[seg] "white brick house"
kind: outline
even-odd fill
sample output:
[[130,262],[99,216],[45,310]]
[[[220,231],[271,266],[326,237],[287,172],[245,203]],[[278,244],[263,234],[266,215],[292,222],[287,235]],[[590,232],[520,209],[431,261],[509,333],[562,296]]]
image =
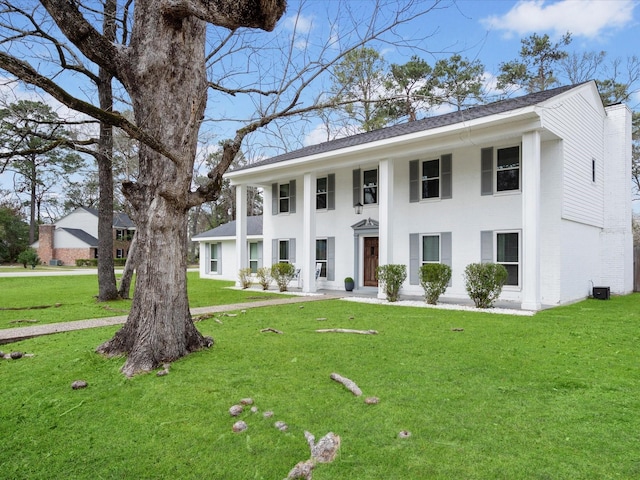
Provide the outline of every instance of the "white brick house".
[[[423,262],[442,262],[452,266],[452,281],[444,296],[454,299],[467,298],[462,272],[469,263],[492,261],[506,265],[510,275],[501,297],[530,310],[579,300],[591,294],[593,285],[610,287],[612,293],[626,294],[632,290],[631,173],[631,113],[623,104],[603,108],[594,81],[537,93],[352,136],[290,152],[226,174],[237,189],[235,267],[227,278],[236,279],[238,268],[249,266],[246,213],[246,194],[248,185],[264,188],[263,255],[266,264],[289,260],[300,269],[302,290],[342,289],[345,276],[355,277],[357,289],[376,289],[375,266],[387,264],[406,264],[409,274],[400,294],[422,295],[417,272]],[[317,263],[323,268],[319,279],[315,276]],[[202,276],[212,275],[204,268]]]

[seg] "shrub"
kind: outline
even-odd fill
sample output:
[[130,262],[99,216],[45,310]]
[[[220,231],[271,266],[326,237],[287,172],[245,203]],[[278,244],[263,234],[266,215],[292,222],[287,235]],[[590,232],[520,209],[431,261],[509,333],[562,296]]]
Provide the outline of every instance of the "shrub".
[[508,275],[506,268],[502,265],[493,263],[475,263],[467,265],[464,274],[466,285],[466,289],[470,298],[474,301],[476,308],[490,308],[500,295]]
[[295,268],[293,264],[280,262],[271,266],[271,276],[275,281],[279,288],[279,292],[283,292],[287,291],[288,283],[292,280],[295,275]]
[[36,265],[38,265],[41,261],[38,256],[36,250],[30,247],[29,247],[23,251],[17,256],[17,261],[22,264],[26,270],[27,265],[31,265],[32,269],[35,269]]
[[239,270],[239,278],[242,288],[245,289],[249,288],[252,285],[251,270],[250,268],[244,268]]
[[269,267],[261,267],[257,269],[257,276],[259,284],[261,285],[263,290],[268,290],[272,279],[270,269]]
[[379,266],[377,270],[377,278],[383,283],[387,301],[394,302],[398,300],[400,289],[407,276],[406,269],[406,265],[394,264],[390,264]]
[[[75,263],[77,267],[86,267],[97,266],[98,259],[77,259],[76,258]],[[114,259],[114,263],[115,261],[117,259]]]
[[425,301],[430,304],[436,304],[440,296],[444,293],[451,278],[451,269],[447,264],[433,263],[423,264],[420,270],[420,282],[425,292]]

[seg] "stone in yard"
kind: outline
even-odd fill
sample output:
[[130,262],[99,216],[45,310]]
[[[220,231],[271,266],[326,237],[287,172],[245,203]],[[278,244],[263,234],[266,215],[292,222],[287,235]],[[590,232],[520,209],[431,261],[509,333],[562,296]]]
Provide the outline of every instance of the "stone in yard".
[[23,353],[18,351],[16,351],[10,353],[10,358],[13,359],[19,359],[23,357]]
[[368,397],[365,399],[365,403],[370,405],[379,403],[379,398],[377,397]]
[[240,404],[244,406],[251,405],[254,403],[253,399],[251,398],[244,398],[240,400]]
[[285,431],[288,429],[288,425],[284,422],[282,421],[278,421],[274,423],[275,427],[281,431]]
[[274,414],[274,412],[272,411],[266,411],[263,413],[263,417],[266,418],[271,418]]
[[232,405],[234,406],[230,407],[229,412],[231,416],[236,416],[240,415],[243,411],[243,406],[239,405]]
[[402,439],[404,438],[408,438],[411,436],[411,432],[407,431],[408,430],[404,430],[400,432],[399,431],[398,437]]
[[238,421],[236,422],[235,422],[232,428],[233,432],[237,433],[245,431],[248,427],[246,423],[243,421]]
[[80,389],[86,388],[88,385],[88,383],[86,381],[82,380],[76,380],[71,384],[71,388],[75,390]]

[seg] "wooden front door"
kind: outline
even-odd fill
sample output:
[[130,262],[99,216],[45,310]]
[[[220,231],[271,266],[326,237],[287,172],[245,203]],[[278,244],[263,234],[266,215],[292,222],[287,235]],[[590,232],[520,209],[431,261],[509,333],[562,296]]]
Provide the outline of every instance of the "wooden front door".
[[364,252],[363,259],[364,263],[363,286],[378,286],[378,282],[376,277],[376,273],[378,265],[378,237],[364,237]]

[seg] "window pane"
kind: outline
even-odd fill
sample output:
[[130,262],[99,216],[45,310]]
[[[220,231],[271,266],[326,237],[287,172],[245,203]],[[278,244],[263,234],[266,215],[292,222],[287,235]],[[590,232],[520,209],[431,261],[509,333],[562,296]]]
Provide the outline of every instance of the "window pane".
[[257,273],[258,265],[258,261],[256,260],[251,260],[249,263],[250,270],[253,274]]
[[377,203],[377,170],[369,170],[363,172],[363,192],[364,204],[373,204]]
[[497,235],[497,262],[513,262],[517,263],[519,261],[518,248],[518,233],[505,233]]
[[327,240],[325,239],[318,239],[320,240],[316,240],[316,261],[326,261],[327,259]]
[[520,168],[519,147],[509,147],[511,148],[497,149],[497,166],[496,187],[497,191],[517,190],[520,188],[519,184]]
[[497,169],[499,170],[509,168],[519,168],[519,147],[509,147],[511,148],[497,149]]
[[437,159],[423,162],[423,179],[431,178],[435,177],[439,177],[439,160]]
[[326,193],[327,191],[327,179],[328,178],[324,177],[322,178],[318,178],[317,181],[317,193]]
[[288,262],[289,256],[288,252],[289,242],[287,241],[280,241],[279,244],[279,261],[282,262]]
[[318,193],[316,197],[316,209],[326,209],[327,207],[327,194],[325,193]]
[[250,259],[255,260],[259,259],[258,258],[258,244],[253,242],[249,244],[249,255]]
[[281,198],[279,202],[279,212],[283,212],[284,213],[289,212],[289,199],[287,198]]
[[423,262],[440,262],[440,257],[439,236],[423,236]]
[[280,184],[279,187],[279,197],[282,198],[288,198],[289,196],[289,184],[287,183],[285,184]]
[[497,171],[497,191],[518,190],[519,188],[519,169],[511,169],[513,170]]
[[430,180],[426,180],[422,182],[422,187],[423,189],[422,194],[422,198],[439,198],[439,179],[432,179]]
[[509,264],[505,264],[504,266],[507,270],[508,274],[507,280],[505,284],[508,285],[517,286],[518,284],[518,265]]
[[218,244],[213,243],[215,244],[210,244],[210,258],[213,259],[217,259],[218,257],[217,249],[218,245]]

